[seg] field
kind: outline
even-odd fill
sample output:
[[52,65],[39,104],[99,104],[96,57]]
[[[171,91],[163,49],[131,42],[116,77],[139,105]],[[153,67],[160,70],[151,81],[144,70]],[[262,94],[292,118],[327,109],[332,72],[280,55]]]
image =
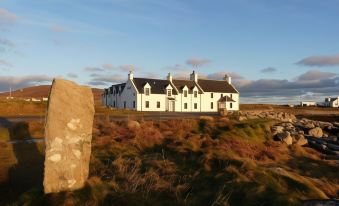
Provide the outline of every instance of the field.
[[94,124],[91,161],[90,166],[90,176],[85,187],[78,191],[47,195],[43,195],[41,182],[42,178],[43,142],[37,142],[29,144],[8,144],[3,141],[8,140],[40,138],[43,132],[43,123],[34,121],[27,123],[9,123],[7,129],[0,130],[1,147],[0,160],[1,164],[0,177],[3,183],[0,187],[0,205],[7,203],[11,205],[66,205],[300,205],[306,199],[336,197],[339,189],[337,170],[339,164],[332,160],[323,160],[320,154],[311,148],[296,146],[289,147],[284,144],[272,140],[270,128],[277,121],[269,120],[251,120],[244,122],[222,118],[203,117],[199,119],[152,121],[144,121],[139,124],[133,122],[129,124],[123,121],[113,122],[97,119]]

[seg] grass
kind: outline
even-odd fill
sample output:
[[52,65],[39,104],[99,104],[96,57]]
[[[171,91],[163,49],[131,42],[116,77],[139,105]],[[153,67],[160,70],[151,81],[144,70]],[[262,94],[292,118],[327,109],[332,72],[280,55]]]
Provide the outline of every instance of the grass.
[[[198,119],[192,119],[157,121],[146,121],[140,122],[140,127],[128,127],[126,122],[109,122],[102,120],[96,120],[93,131],[92,152],[90,167],[90,176],[84,188],[76,191],[45,195],[39,187],[27,188],[26,192],[9,200],[14,205],[20,205],[24,202],[28,205],[214,205],[300,205],[303,199],[324,198],[335,197],[339,189],[337,173],[338,167],[335,161],[322,160],[320,154],[309,148],[293,146],[289,147],[281,143],[272,141],[270,129],[277,122],[269,119],[251,120],[240,122],[223,118],[202,117]],[[16,128],[23,128],[27,131],[31,128],[19,124]],[[18,164],[14,161],[7,165]],[[16,150],[8,147],[7,151]],[[34,150],[41,152],[37,146]],[[6,192],[2,191],[1,196]]]

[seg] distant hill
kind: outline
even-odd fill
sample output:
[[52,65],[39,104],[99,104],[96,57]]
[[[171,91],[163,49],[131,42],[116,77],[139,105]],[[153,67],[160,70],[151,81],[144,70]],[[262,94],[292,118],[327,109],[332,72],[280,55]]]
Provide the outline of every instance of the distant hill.
[[[40,85],[42,86],[37,86],[29,87],[12,91],[12,97],[17,98],[27,99],[30,98],[37,98],[39,99],[44,97],[48,97],[50,88],[50,85]],[[96,102],[100,101],[100,97],[102,92],[102,89],[92,88],[93,96],[94,94],[94,99]],[[9,92],[3,92],[5,93],[0,93],[0,99],[4,99],[9,96]]]

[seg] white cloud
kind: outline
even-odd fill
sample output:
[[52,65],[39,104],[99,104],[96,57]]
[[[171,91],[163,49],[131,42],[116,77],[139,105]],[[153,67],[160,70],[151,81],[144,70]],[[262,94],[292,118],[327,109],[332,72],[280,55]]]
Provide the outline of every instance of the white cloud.
[[68,73],[67,76],[71,78],[78,78],[78,75],[74,73]]
[[320,67],[331,66],[339,66],[339,55],[333,55],[331,56],[313,56],[305,58],[296,63],[297,64],[307,66],[316,66]]
[[12,89],[26,88],[24,87],[34,86],[38,84],[50,84],[52,80],[52,78],[48,76],[44,75],[30,75],[26,76],[21,76],[17,77],[11,76],[0,76],[0,91],[5,92],[3,91],[8,91],[10,86],[11,86]]
[[273,73],[277,71],[277,69],[272,67],[269,67],[259,70],[263,73]]
[[57,33],[60,33],[69,32],[69,28],[66,27],[58,24],[54,24],[50,27],[50,31]]
[[197,58],[191,58],[186,60],[186,64],[190,65],[194,67],[197,67],[205,65],[211,63],[211,60],[207,59]]
[[0,8],[0,24],[14,23],[20,18],[17,15],[3,8]]

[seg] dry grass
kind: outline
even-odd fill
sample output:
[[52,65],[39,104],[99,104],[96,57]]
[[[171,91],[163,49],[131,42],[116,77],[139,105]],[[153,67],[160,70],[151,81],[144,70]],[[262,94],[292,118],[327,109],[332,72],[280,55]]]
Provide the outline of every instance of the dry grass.
[[43,196],[40,190],[31,190],[20,197],[17,202],[27,201],[32,205],[48,204],[54,205],[225,205],[300,205],[302,199],[335,197],[339,189],[337,173],[338,166],[332,161],[322,160],[320,154],[309,148],[295,146],[290,148],[281,143],[272,141],[270,129],[277,121],[267,120],[251,120],[243,122],[239,122],[225,118],[215,118],[203,117],[197,120],[173,120],[153,122],[149,121],[140,122],[140,127],[128,127],[126,122],[110,122],[99,120],[95,121],[90,168],[90,176],[85,187],[81,190]]

